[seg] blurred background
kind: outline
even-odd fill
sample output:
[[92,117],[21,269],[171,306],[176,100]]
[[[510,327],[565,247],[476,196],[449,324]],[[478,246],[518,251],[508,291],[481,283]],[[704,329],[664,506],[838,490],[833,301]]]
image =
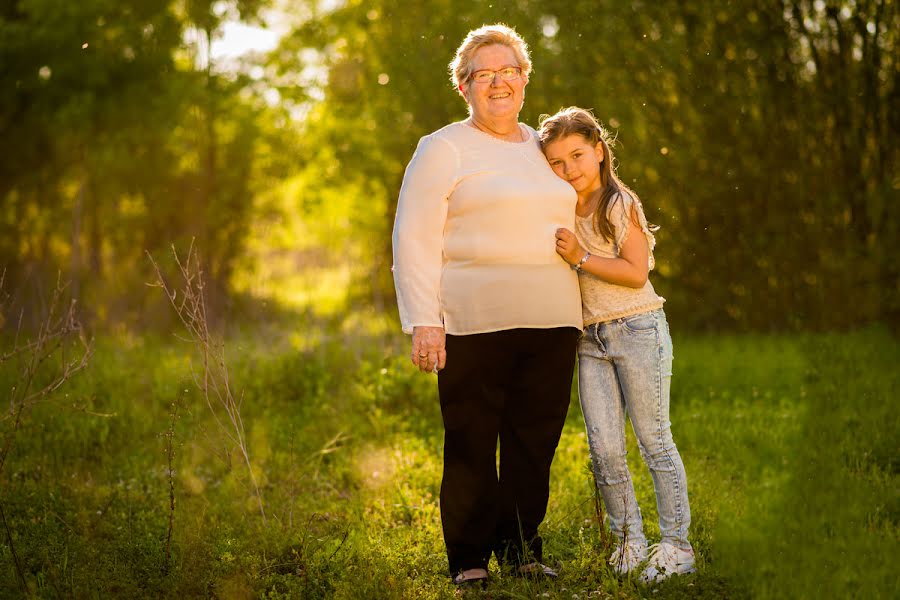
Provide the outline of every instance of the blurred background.
[[[438,507],[443,433],[434,380],[408,364],[408,339],[399,332],[391,274],[390,234],[402,175],[420,137],[466,116],[466,105],[451,86],[447,66],[468,30],[503,21],[526,38],[534,63],[521,120],[536,127],[539,116],[573,104],[588,107],[615,134],[620,177],[640,195],[650,220],[660,225],[653,285],[664,296],[677,352],[672,392],[673,429],[688,472],[699,573],[652,589],[653,598],[894,598],[899,585],[895,559],[900,551],[900,477],[898,473],[900,274],[895,246],[900,239],[900,5],[894,0],[522,0],[475,2],[440,0],[0,0],[0,389],[7,404],[0,421],[0,597],[451,598]],[[562,571],[557,585],[522,581],[492,570],[497,598],[647,598],[649,589],[612,573],[605,562],[612,549],[590,474],[584,429],[576,389],[553,467],[551,501],[543,527],[548,560]],[[629,432],[629,454],[648,537],[658,536],[652,483]]]
[[535,66],[521,120],[536,127],[539,115],[570,105],[588,107],[618,136],[619,175],[641,195],[651,220],[660,225],[656,285],[675,324],[693,330],[824,330],[875,322],[897,323],[900,297],[897,259],[900,134],[900,10],[894,1],[763,0],[622,2],[527,0],[489,2],[290,0],[6,0],[0,16],[0,264],[6,268],[6,288],[27,314],[39,310],[58,276],[69,283],[92,329],[159,327],[172,319],[163,296],[144,284],[154,279],[147,253],[162,261],[193,243],[203,261],[211,314],[231,320],[293,313],[365,321],[370,328],[396,329],[389,240],[395,204],[404,169],[420,136],[466,116],[465,104],[450,85],[446,66],[468,29],[499,20],[515,27],[531,46]]

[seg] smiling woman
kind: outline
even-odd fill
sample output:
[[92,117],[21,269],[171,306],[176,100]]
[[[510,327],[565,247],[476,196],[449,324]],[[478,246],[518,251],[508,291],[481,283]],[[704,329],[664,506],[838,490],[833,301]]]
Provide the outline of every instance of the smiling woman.
[[[534,130],[518,121],[532,64],[524,40],[505,25],[492,25],[469,32],[450,66],[452,83],[468,104],[469,117],[422,138],[406,171],[399,198],[393,237],[395,283],[403,331],[413,334],[411,360],[423,372],[437,371],[445,438],[440,507],[450,571],[458,585],[480,584],[486,581],[488,560],[494,552],[500,564],[523,576],[556,576],[542,561],[542,541],[537,530],[545,515],[549,492],[549,471],[569,404],[575,345],[581,324],[577,276],[554,252],[552,238],[557,227],[573,227],[576,194],[566,182],[556,178],[540,151]],[[499,474],[496,460],[498,439],[500,443]]]
[[459,84],[460,92],[466,100],[469,106],[471,124],[485,132],[505,140],[519,142],[524,141],[524,136],[518,125],[518,116],[524,101],[524,89],[528,82],[528,77],[517,64],[517,59],[513,50],[507,46],[499,45],[485,46],[476,52],[471,62],[472,73],[465,84]]

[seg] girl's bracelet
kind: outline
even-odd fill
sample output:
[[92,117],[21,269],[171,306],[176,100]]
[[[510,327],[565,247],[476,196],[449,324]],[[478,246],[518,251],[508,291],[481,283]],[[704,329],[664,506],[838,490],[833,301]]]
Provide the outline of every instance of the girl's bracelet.
[[580,272],[583,265],[590,257],[592,255],[588,252],[586,252],[579,262],[571,265],[570,266],[571,269],[577,272]]

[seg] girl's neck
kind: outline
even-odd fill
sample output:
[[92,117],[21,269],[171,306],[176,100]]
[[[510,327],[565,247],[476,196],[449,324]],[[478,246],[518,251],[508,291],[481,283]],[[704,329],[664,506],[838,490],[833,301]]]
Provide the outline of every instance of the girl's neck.
[[498,121],[488,121],[477,119],[473,114],[468,121],[471,126],[487,134],[505,141],[516,142],[520,142],[524,141],[524,137],[518,123],[517,119]]
[[602,185],[599,182],[595,187],[583,190],[577,193],[578,198],[577,203],[578,213],[591,213],[596,209],[596,205],[600,198]]

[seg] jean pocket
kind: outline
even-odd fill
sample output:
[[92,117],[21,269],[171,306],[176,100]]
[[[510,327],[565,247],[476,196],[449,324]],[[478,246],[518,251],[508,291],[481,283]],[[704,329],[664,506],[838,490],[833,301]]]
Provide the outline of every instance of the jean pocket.
[[647,312],[623,318],[621,322],[624,329],[632,333],[643,334],[654,332],[657,330],[658,324],[655,314],[652,312]]

